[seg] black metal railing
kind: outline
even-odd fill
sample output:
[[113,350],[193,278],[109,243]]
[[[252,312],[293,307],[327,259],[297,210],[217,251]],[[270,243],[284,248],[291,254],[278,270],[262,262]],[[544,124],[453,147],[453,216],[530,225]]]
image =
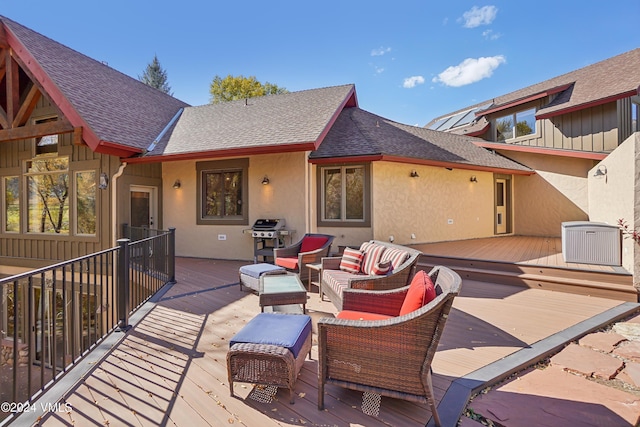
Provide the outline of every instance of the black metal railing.
[[147,231],[146,236],[127,234],[133,238],[120,239],[116,247],[0,280],[0,402],[16,407],[0,408],[0,425],[6,425],[14,420],[28,403],[33,401],[65,374],[106,336],[115,330],[127,330],[129,315],[139,307],[164,285],[175,281],[175,228],[167,231]]

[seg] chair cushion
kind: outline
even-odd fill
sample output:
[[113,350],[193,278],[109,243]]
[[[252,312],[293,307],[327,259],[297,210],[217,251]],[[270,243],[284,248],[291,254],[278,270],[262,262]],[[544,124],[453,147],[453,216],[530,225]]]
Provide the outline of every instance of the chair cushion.
[[336,318],[342,319],[353,320],[383,320],[391,318],[392,316],[382,314],[366,312],[347,310],[343,310],[336,315]]
[[305,253],[303,252],[308,252],[316,250],[322,248],[327,242],[328,238],[324,236],[305,236],[302,240],[301,245],[300,252]]
[[311,331],[311,318],[307,315],[297,315],[274,313],[260,313],[252,319],[237,333],[232,337],[229,343],[230,348],[237,343],[246,343],[275,345],[289,349],[293,353],[294,357],[297,357]]
[[298,260],[297,256],[296,258],[277,257],[275,260],[275,264],[281,267],[283,267],[290,270],[297,270],[298,268]]
[[380,260],[385,261],[390,260],[392,264],[393,269],[398,269],[400,265],[401,265],[409,258],[409,254],[407,251],[397,248],[387,248],[382,255]]
[[381,261],[376,264],[371,272],[375,275],[386,275],[392,272],[392,265],[390,260],[385,260],[387,261]]
[[435,287],[430,277],[424,270],[421,270],[416,273],[411,282],[409,289],[401,307],[399,315],[404,315],[414,311],[420,308],[434,299],[436,295]]
[[358,275],[341,270],[323,270],[323,277],[322,275],[323,287],[327,286],[332,289],[341,299],[343,294],[344,289],[349,288],[349,279]]
[[360,249],[364,254],[364,258],[362,262],[361,272],[368,275],[376,274],[373,272],[375,266],[380,260],[382,255],[385,250],[385,246],[378,244],[370,242],[365,242],[361,245]]
[[356,274],[360,271],[362,262],[364,257],[363,253],[359,250],[350,248],[345,248],[341,260],[339,268],[343,271]]

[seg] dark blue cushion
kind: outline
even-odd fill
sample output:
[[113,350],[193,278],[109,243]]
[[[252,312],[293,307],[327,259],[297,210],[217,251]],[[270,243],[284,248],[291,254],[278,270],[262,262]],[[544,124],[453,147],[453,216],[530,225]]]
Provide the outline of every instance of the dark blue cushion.
[[306,315],[299,315],[272,313],[259,313],[242,328],[230,341],[230,347],[237,343],[247,343],[275,345],[286,348],[292,352],[296,359],[306,339],[309,335],[312,329],[310,316]]

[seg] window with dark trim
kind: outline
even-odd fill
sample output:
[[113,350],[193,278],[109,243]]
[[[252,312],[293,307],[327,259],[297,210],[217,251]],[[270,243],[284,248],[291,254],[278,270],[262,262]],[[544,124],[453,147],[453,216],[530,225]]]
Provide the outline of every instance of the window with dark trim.
[[366,227],[370,226],[370,215],[369,182],[370,178],[369,165],[336,165],[318,167],[318,225],[323,226]]
[[197,210],[198,214],[197,223],[204,225],[234,225],[248,225],[248,205],[247,201],[248,189],[248,159],[234,159],[229,160],[202,162],[196,164],[198,179],[198,203]]

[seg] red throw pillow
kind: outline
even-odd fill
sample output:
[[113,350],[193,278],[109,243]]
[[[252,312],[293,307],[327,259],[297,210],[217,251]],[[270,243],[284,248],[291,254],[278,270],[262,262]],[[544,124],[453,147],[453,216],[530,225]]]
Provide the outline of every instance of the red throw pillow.
[[406,296],[400,311],[399,315],[404,315],[414,311],[420,308],[431,301],[436,297],[435,287],[430,277],[424,270],[419,270],[413,278]]
[[342,270],[350,273],[357,274],[360,270],[362,262],[364,255],[360,250],[349,248],[345,248],[341,260],[340,266],[340,270]]
[[302,241],[300,252],[305,253],[303,252],[308,252],[316,250],[322,247],[326,243],[328,239],[323,236],[305,236]]

